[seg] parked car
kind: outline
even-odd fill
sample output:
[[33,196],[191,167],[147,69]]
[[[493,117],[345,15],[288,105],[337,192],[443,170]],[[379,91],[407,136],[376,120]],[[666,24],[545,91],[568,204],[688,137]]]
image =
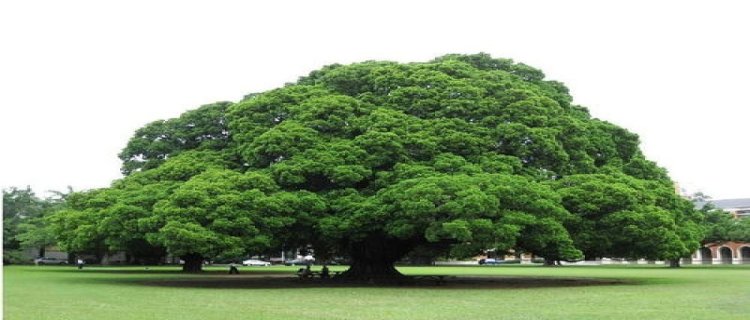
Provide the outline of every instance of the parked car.
[[313,260],[307,260],[303,258],[299,258],[299,259],[288,260],[283,263],[287,266],[304,265],[311,264],[315,261]]
[[293,260],[288,260],[284,261],[284,265],[289,266],[300,265],[304,265],[306,264],[304,260],[302,259],[291,259]]
[[510,264],[516,264],[520,263],[520,260],[503,260],[492,258],[487,258],[485,259],[480,259],[479,262],[480,265],[491,265]]
[[348,259],[341,257],[335,257],[337,258],[330,259],[318,264],[325,265],[346,265],[350,264],[350,261]]
[[55,264],[60,265],[69,263],[66,261],[68,260],[63,259],[47,257],[42,257],[34,259],[34,263],[38,265],[51,264]]
[[242,265],[247,266],[270,266],[271,264],[270,262],[266,261],[259,260],[255,259],[247,259],[249,260],[244,260],[242,263]]

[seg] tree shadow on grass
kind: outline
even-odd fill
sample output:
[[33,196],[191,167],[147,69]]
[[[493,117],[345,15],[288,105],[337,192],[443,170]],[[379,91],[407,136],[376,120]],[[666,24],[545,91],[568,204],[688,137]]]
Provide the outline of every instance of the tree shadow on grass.
[[101,274],[184,274],[179,270],[151,269],[125,269],[103,268],[86,268],[79,270],[75,268],[55,267],[56,268],[34,269],[29,269],[29,271],[34,272],[39,272],[72,273],[78,273]]
[[[107,274],[120,274],[163,275],[205,276],[214,276],[226,275],[228,271],[223,269],[215,269],[205,270],[199,273],[186,273],[177,268],[151,268],[147,267],[141,268],[125,267],[127,268],[109,267],[97,267],[85,267],[80,270],[74,267],[57,267],[40,269],[31,268],[27,270],[35,272],[49,272],[72,273]],[[292,271],[258,269],[248,270],[243,269],[242,271],[249,274],[284,275],[291,275]]]
[[348,281],[333,279],[306,279],[302,280],[288,273],[272,274],[209,275],[200,275],[185,277],[155,278],[156,277],[142,278],[87,279],[87,281],[103,283],[172,288],[232,289],[289,289],[322,288],[405,288],[418,289],[422,288],[437,289],[505,289],[550,288],[592,286],[622,285],[639,284],[635,281],[614,279],[576,278],[522,277],[496,277],[484,276],[480,277],[464,276],[449,277],[439,282],[432,277],[410,276],[407,281],[379,283]]
[[[426,276],[412,275],[405,277],[406,281],[379,283],[345,281],[334,279],[299,279],[292,270],[266,269],[259,268],[243,269],[239,275],[229,275],[227,270],[212,268],[197,274],[184,273],[176,268],[150,267],[102,267],[92,266],[79,270],[74,267],[34,268],[28,269],[41,272],[56,272],[81,275],[62,280],[66,281],[138,286],[173,288],[236,289],[292,289],[315,288],[355,288],[390,287],[444,289],[506,289],[551,288],[592,286],[629,285],[647,283],[646,279],[634,280],[630,279],[626,280],[610,278],[509,276],[473,276],[469,275],[447,276],[436,282],[436,276]],[[87,274],[94,277],[86,277]]]

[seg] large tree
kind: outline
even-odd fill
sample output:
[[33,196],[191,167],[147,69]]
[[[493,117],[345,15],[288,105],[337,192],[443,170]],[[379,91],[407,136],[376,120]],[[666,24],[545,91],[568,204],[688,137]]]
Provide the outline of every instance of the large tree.
[[[93,223],[104,244],[122,243],[124,233],[101,225],[127,226],[127,234],[183,257],[186,271],[199,271],[202,258],[254,252],[282,246],[313,246],[318,254],[349,255],[353,266],[341,276],[359,279],[399,277],[393,264],[414,249],[454,256],[469,256],[488,249],[525,251],[553,260],[578,259],[595,248],[586,240],[590,222],[579,228],[572,221],[580,221],[583,213],[575,210],[561,180],[578,175],[609,176],[645,185],[651,182],[663,185],[671,183],[664,172],[640,154],[637,135],[609,123],[592,118],[584,107],[574,105],[565,85],[544,79],[543,72],[508,59],[495,59],[485,54],[444,56],[426,63],[367,62],[348,65],[329,65],[285,87],[248,96],[240,102],[209,105],[170,120],[154,122],[137,131],[121,154],[124,172],[130,175],[112,185],[113,199],[90,204],[103,207],[88,213],[103,215]],[[611,216],[608,226],[627,226],[630,233],[619,232],[623,239],[605,251],[645,257],[666,247],[630,249],[624,238],[659,226],[654,231],[674,245],[692,248],[691,238],[675,235],[686,213],[672,204],[673,196],[643,186],[631,192],[642,192]]]

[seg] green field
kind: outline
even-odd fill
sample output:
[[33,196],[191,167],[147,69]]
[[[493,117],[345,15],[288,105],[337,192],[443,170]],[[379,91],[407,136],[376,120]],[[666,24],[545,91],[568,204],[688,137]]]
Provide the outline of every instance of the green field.
[[[328,319],[645,319],[750,319],[750,266],[690,266],[674,269],[651,265],[623,266],[577,267],[502,266],[484,267],[402,267],[401,272],[411,275],[428,274],[455,275],[447,284],[397,287],[334,284],[317,281],[299,282],[293,274],[297,267],[243,267],[239,276],[226,276],[224,268],[209,268],[205,274],[185,275],[178,272],[176,267],[145,268],[141,267],[88,267],[80,271],[70,266],[56,267],[4,266],[4,319]],[[590,285],[586,279],[601,279],[610,284]]]

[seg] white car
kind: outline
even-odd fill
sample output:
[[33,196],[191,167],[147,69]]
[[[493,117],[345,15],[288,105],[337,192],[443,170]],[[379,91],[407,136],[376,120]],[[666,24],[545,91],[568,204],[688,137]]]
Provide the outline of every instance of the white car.
[[41,257],[39,258],[34,259],[34,263],[38,265],[51,264],[58,264],[60,265],[69,263],[67,261],[67,260],[57,258]]
[[249,260],[244,260],[242,263],[242,265],[247,266],[270,266],[271,264],[270,262],[266,261],[259,260],[255,259],[247,259]]

